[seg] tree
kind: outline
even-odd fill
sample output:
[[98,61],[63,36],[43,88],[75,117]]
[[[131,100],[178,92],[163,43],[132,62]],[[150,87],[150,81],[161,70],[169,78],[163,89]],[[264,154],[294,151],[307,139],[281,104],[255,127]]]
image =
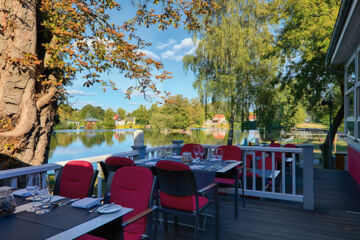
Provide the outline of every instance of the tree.
[[182,95],[175,95],[177,96],[168,97],[170,98],[166,99],[165,103],[161,110],[161,113],[168,116],[172,116],[169,120],[168,127],[172,129],[186,129],[189,125],[190,121],[189,120],[189,115],[187,110],[187,106],[189,105],[187,98],[182,97]]
[[109,11],[120,11],[120,5],[114,0],[11,0],[1,1],[0,8],[0,124],[0,152],[3,156],[4,161],[15,159],[22,163],[36,165],[47,161],[49,146],[49,141],[54,123],[55,111],[64,92],[64,86],[69,85],[78,72],[84,74],[84,86],[88,87],[93,85],[110,86],[116,89],[116,83],[110,80],[102,79],[102,73],[113,69],[117,70],[135,83],[127,91],[128,98],[134,90],[143,93],[150,91],[159,94],[155,83],[169,78],[169,72],[161,71],[157,74],[152,74],[152,70],[158,71],[163,67],[161,63],[145,55],[141,50],[150,44],[135,34],[139,25],[147,27],[156,24],[160,30],[166,29],[170,25],[178,26],[182,20],[189,29],[193,29],[199,26],[198,16],[210,13],[214,7],[213,3],[203,0],[182,1],[178,0],[161,0],[157,1],[145,0],[136,6],[136,15],[123,23],[118,25],[110,22]]
[[104,116],[104,120],[103,125],[105,129],[113,129],[115,128],[115,124],[114,117],[116,113],[110,108],[108,108],[105,112]]
[[95,107],[90,104],[87,104],[79,111],[80,117],[83,120],[87,118],[95,118],[101,120],[105,119],[104,118],[105,111],[99,106]]
[[120,119],[125,119],[126,115],[126,111],[124,109],[120,108],[117,109],[117,114],[119,115]]
[[141,125],[145,125],[149,124],[149,120],[150,118],[149,113],[145,106],[144,105],[140,105],[138,109],[134,110],[131,114],[131,116],[136,117],[136,123]]
[[229,113],[230,130],[228,136],[228,144],[232,145],[235,117],[240,114],[243,123],[245,118],[245,113],[248,112],[254,96],[254,87],[265,83],[271,80],[275,76],[277,64],[277,59],[274,57],[265,58],[272,49],[273,43],[273,37],[269,30],[267,18],[269,3],[262,1],[231,0],[222,2],[222,8],[212,15],[213,19],[212,24],[201,29],[201,30],[194,35],[200,37],[195,57],[188,57],[184,58],[184,65],[196,73],[197,77],[194,87],[198,88],[201,93],[205,92],[211,96],[213,102],[226,102]]
[[[325,109],[319,107],[327,92],[331,83],[335,84],[333,96],[336,100],[336,105],[332,108],[337,110],[332,129],[328,134],[324,143],[320,146],[325,160],[325,167],[328,167],[329,151],[329,136],[333,141],[338,128],[342,121],[344,113],[344,91],[343,76],[335,73],[325,68],[325,60],[327,51],[330,41],[333,28],[339,7],[340,1],[336,0],[315,0],[311,1],[305,0],[284,0],[282,1],[274,1],[274,8],[280,9],[279,14],[273,14],[274,19],[278,21],[280,27],[277,42],[278,50],[281,54],[283,66],[285,70],[281,79],[282,84],[290,86],[296,101],[304,100],[308,111],[311,112],[315,109]],[[328,114],[328,111],[323,111],[323,114]]]

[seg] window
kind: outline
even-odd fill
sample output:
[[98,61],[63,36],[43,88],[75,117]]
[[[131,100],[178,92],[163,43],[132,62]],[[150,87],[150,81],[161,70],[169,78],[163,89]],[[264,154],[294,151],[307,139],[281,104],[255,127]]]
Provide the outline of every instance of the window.
[[355,64],[355,57],[354,59],[351,63],[347,68],[346,80],[347,82],[347,89],[349,89],[354,86],[356,77]]
[[359,107],[359,99],[360,89],[359,91],[360,86],[357,80],[357,73],[356,69],[357,63],[357,55],[355,52],[355,55],[348,65],[346,66],[345,77],[345,132],[346,136],[354,138],[359,138],[360,136],[358,132],[359,126],[358,122],[360,119],[359,115],[359,111],[355,112]]

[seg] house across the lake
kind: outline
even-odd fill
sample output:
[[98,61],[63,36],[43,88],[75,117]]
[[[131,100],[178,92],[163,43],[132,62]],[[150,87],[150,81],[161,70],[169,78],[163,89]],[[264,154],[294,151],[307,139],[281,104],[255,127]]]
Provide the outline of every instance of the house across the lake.
[[85,119],[86,123],[86,129],[94,129],[97,122],[101,121],[100,120],[95,118],[87,118]]
[[214,115],[212,119],[213,124],[226,124],[227,122],[227,121],[224,115]]
[[[344,74],[344,111],[345,133],[345,139],[348,144],[347,153],[347,167],[349,172],[360,186],[360,75],[359,77],[360,69],[360,1],[356,0],[343,0],[341,3],[340,9],[332,36],[326,59],[326,64],[330,71],[338,66],[344,66],[345,72],[340,74]],[[338,72],[338,70],[332,70]]]
[[123,119],[120,118],[118,114],[116,114],[113,119],[114,119],[116,127],[117,126],[132,125],[136,125],[136,118],[134,117],[127,117]]

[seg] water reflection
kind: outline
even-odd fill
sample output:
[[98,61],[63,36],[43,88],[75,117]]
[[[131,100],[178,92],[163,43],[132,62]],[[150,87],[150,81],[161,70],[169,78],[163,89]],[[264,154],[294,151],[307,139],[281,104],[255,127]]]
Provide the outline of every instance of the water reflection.
[[[93,156],[126,151],[130,151],[133,144],[133,129],[127,129],[123,130],[89,130],[91,131],[83,130],[78,131],[72,130],[56,131],[51,139],[50,144],[49,162],[54,162]],[[199,129],[178,133],[163,133],[158,131],[144,130],[145,145],[151,147],[171,144],[171,140],[184,140],[184,143],[193,142],[203,144],[213,144],[219,145],[226,144],[228,132],[227,129]],[[259,135],[257,131],[243,132],[235,132],[235,143],[243,143],[245,138],[253,141]]]

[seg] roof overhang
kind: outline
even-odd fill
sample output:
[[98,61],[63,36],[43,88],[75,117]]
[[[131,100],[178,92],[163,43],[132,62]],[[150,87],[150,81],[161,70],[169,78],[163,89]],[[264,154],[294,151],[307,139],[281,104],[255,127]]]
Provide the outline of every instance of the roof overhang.
[[326,58],[326,65],[339,65],[346,64],[347,62],[354,53],[354,50],[359,46],[360,40],[360,0],[342,0],[339,12],[337,18],[328,50]]

